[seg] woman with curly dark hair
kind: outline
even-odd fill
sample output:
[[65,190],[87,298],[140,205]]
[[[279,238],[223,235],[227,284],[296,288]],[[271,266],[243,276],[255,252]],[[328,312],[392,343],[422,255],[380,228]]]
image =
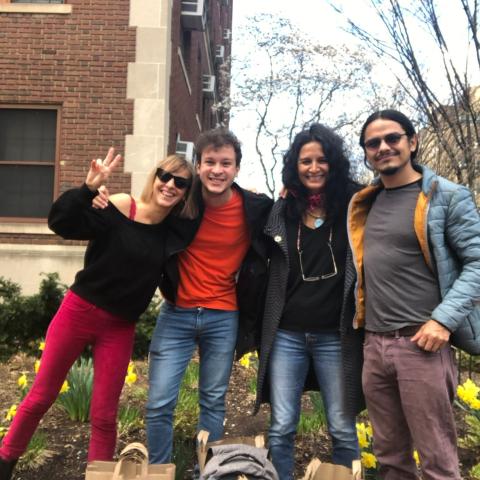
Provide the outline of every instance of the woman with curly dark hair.
[[354,303],[353,298],[354,269],[352,265],[346,230],[346,214],[350,197],[361,187],[351,178],[349,161],[345,154],[343,140],[328,127],[315,123],[298,134],[284,158],[283,182],[288,193],[273,206],[265,231],[272,244],[269,276],[263,322],[257,388],[256,412],[262,402],[270,402],[272,412],[269,433],[269,446],[273,461],[281,480],[293,479],[294,459],[294,440],[299,419],[301,396],[304,390],[320,390],[326,412],[328,429],[333,445],[333,462],[351,467],[352,461],[360,457],[354,417],[363,407],[361,387],[362,333],[353,328]]

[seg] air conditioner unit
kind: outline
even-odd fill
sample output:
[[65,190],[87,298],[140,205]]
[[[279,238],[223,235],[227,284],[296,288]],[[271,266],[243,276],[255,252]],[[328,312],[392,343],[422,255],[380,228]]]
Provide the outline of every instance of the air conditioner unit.
[[223,39],[226,40],[230,40],[231,38],[231,29],[225,28],[223,31]]
[[215,90],[215,76],[211,75],[203,75],[202,89],[203,93],[214,96],[213,95]]
[[182,27],[188,30],[195,30],[204,31],[205,29],[206,18],[205,9],[205,0],[181,0],[181,19]]
[[225,53],[225,47],[222,45],[216,45],[215,52],[215,60],[220,63],[221,63],[224,61]]
[[194,153],[194,143],[192,142],[183,141],[177,140],[176,145],[176,149],[175,154],[184,158],[188,161],[192,162],[193,161]]

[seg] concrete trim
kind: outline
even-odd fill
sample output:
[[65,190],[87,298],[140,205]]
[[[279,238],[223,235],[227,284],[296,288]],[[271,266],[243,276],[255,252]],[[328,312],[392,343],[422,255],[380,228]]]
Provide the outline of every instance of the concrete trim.
[[66,257],[70,258],[75,257],[82,258],[84,257],[86,246],[59,245],[42,245],[28,244],[30,245],[22,244],[0,244],[0,254],[14,254],[18,256],[22,256],[34,257],[38,256],[59,257]]
[[[172,53],[171,40],[173,0],[130,0],[130,26],[136,27],[136,51],[135,62],[129,63],[127,79],[127,97],[134,101],[133,133],[125,136],[125,158],[124,171],[132,174],[131,191],[133,195],[139,195],[142,190],[146,174],[150,169],[154,165],[166,155],[168,146],[170,114],[169,107],[171,66]],[[163,54],[152,52],[152,42],[158,43]]]
[[0,13],[21,13],[44,14],[71,14],[73,9],[71,4],[6,4],[0,3]]
[[15,234],[39,234],[54,235],[54,233],[50,230],[46,224],[42,223],[8,223],[2,222],[0,225],[0,233]]

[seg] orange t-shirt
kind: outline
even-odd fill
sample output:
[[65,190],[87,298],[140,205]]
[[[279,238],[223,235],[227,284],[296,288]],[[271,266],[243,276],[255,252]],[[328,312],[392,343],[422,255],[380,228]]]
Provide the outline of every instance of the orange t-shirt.
[[179,267],[180,279],[177,294],[177,305],[184,308],[199,307],[226,310],[237,310],[237,305],[235,285],[235,277],[250,245],[250,237],[243,209],[243,200],[240,193],[233,189],[233,195],[227,203],[219,207],[206,207],[199,229],[193,241],[186,250],[179,255]]

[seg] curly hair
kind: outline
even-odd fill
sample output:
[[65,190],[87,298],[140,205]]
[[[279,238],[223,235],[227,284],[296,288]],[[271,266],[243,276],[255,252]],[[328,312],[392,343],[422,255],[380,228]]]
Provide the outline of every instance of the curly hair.
[[288,206],[287,210],[288,214],[297,218],[301,216],[307,207],[309,191],[301,182],[298,173],[298,161],[301,148],[306,144],[312,142],[317,142],[321,144],[326,160],[329,165],[329,170],[325,189],[326,199],[326,214],[328,219],[332,219],[345,210],[348,203],[352,186],[357,184],[351,177],[350,164],[345,151],[343,139],[327,126],[314,122],[310,127],[300,132],[296,135],[292,144],[284,156],[282,175],[283,183],[289,193],[287,197]]

